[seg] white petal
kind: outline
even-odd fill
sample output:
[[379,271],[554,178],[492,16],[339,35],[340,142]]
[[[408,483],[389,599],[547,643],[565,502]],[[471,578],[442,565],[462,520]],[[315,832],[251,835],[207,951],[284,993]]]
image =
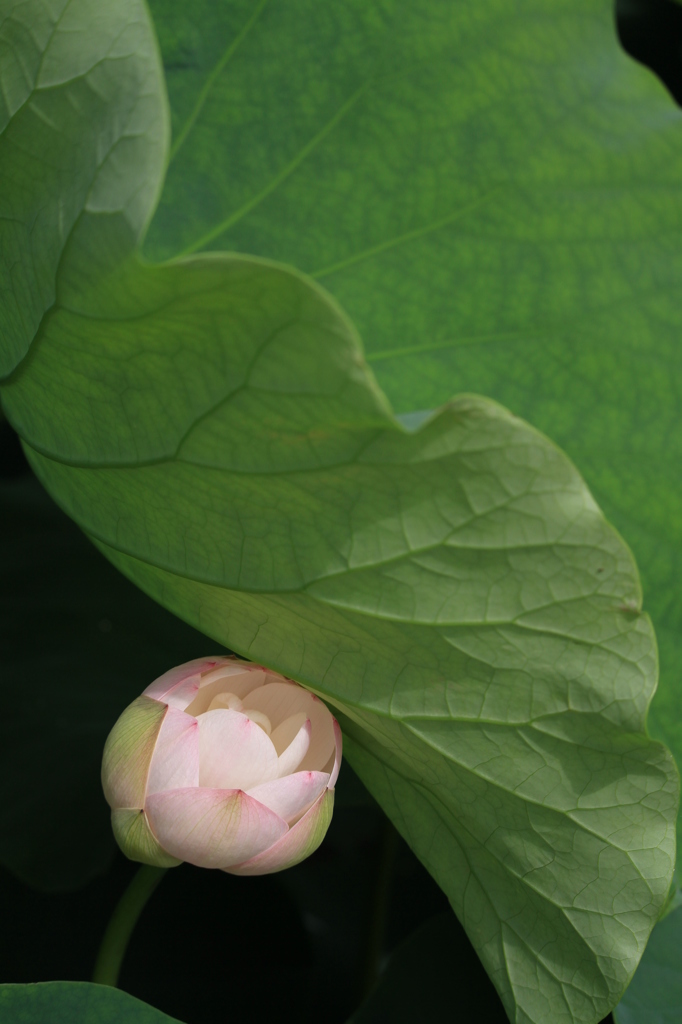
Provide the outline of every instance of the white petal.
[[329,774],[317,772],[299,772],[276,780],[268,782],[249,790],[248,794],[273,811],[291,825],[311,806],[328,785]]
[[293,686],[288,683],[268,683],[248,695],[244,709],[251,707],[268,715],[273,727],[273,735],[280,724],[286,719],[298,712],[305,712],[311,723],[311,742],[304,759],[299,765],[300,770],[322,770],[334,753],[336,745],[334,731],[334,719],[331,713],[320,699],[299,685]]
[[270,739],[263,730],[244,715],[236,711],[217,709],[198,716],[199,736],[200,786],[218,789],[239,789],[244,790],[277,777],[279,764],[275,749]]
[[242,711],[243,705],[242,701],[233,693],[229,691],[225,691],[218,694],[214,697],[206,710],[213,710],[221,708],[238,711]]
[[[278,760],[279,764],[278,771],[279,777],[291,774],[299,767],[310,745],[311,731],[311,724],[309,719],[305,718],[290,742],[279,756]],[[279,727],[277,732],[292,723],[292,729],[305,713],[304,712],[293,716]],[[272,743],[276,743],[274,737]]]
[[242,699],[253,690],[263,685],[266,677],[263,669],[245,667],[244,663],[231,661],[206,674],[201,678],[198,690],[191,703],[184,710],[195,717],[207,711],[212,700],[219,694],[223,692],[229,692]]
[[342,732],[337,720],[333,717],[333,725],[335,741],[335,749],[333,765],[330,775],[329,789],[333,790],[335,786],[339,774],[342,757],[343,742],[342,741]]
[[[271,740],[279,757],[282,754],[295,738],[306,721],[310,721],[304,710],[294,714],[279,724],[271,733]],[[257,712],[261,714],[264,712]]]

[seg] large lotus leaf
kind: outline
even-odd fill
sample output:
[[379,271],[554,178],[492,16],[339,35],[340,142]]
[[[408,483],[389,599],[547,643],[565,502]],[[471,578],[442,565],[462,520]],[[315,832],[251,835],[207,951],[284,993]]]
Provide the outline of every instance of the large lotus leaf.
[[682,116],[658,81],[624,54],[617,41],[612,0],[427,0],[349,0],[329,5],[303,0],[274,3],[150,0],[167,71],[174,139],[170,169],[145,248],[154,257],[217,246],[287,261],[324,282],[357,324],[379,382],[399,411],[436,407],[460,389],[490,395],[552,436],[575,460],[603,508],[635,550],[661,647],[662,679],[648,723],[682,758],[682,596],[682,487],[680,483],[682,362],[678,358],[682,277]]
[[[5,381],[2,401],[41,480],[116,565],[164,605],[232,649],[295,677],[330,701],[344,723],[349,759],[447,893],[475,944],[511,1018],[520,1024],[596,1022],[612,1007],[632,974],[670,886],[678,779],[669,754],[645,736],[644,720],[656,679],[655,647],[631,554],[600,512],[574,466],[546,438],[493,402],[465,394],[411,429],[395,419],[367,367],[354,328],[327,294],[295,271],[251,257],[213,255],[151,267],[131,251],[132,234],[112,192],[108,214],[79,219],[59,257],[55,301],[26,356]],[[71,0],[81,31],[52,28],[64,60],[58,93],[67,112],[73,104],[68,40],[111,52],[115,10],[122,26],[145,19],[139,0],[113,2],[100,23],[95,0]],[[35,152],[49,152],[60,121],[57,101],[50,120],[32,119]],[[54,177],[47,159],[34,207],[49,203]],[[111,118],[124,131],[124,118],[115,118],[118,91],[111,88]],[[82,132],[97,136],[100,122],[83,117]],[[75,82],[96,88],[79,64]],[[30,117],[33,98],[15,117]],[[137,172],[151,188],[142,158]]]
[[58,981],[28,985],[0,985],[0,1019],[15,1024],[44,1024],[48,1021],[52,1024],[179,1024],[176,1020],[124,992],[112,987],[81,982],[62,982]]

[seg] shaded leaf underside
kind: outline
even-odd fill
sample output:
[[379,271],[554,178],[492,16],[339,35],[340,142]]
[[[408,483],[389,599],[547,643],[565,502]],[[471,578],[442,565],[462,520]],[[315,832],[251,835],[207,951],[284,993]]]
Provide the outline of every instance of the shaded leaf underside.
[[173,128],[171,159],[162,196],[145,245],[153,259],[213,247],[258,254],[290,263],[324,283],[356,323],[378,381],[398,411],[435,408],[459,390],[489,395],[549,434],[574,459],[607,515],[629,540],[642,570],[647,605],[657,628],[662,677],[649,716],[649,728],[682,758],[680,551],[682,547],[682,491],[680,487],[680,335],[682,116],[651,72],[634,64],[619,48],[609,0],[523,3],[430,0],[427,8],[399,0],[375,4],[350,0],[323,14],[314,0],[218,4],[150,0],[166,68]]

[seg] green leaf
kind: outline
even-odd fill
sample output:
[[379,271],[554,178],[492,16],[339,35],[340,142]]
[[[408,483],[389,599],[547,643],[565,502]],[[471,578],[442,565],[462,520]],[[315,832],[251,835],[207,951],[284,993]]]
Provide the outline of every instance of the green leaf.
[[[672,871],[678,779],[668,752],[645,736],[644,721],[656,678],[655,646],[631,554],[600,513],[574,466],[546,438],[493,402],[465,394],[410,429],[394,418],[363,357],[356,331],[329,296],[305,276],[259,258],[214,255],[154,267],[128,252],[130,238],[111,194],[109,217],[79,221],[60,257],[56,304],[45,318],[26,358],[4,382],[3,403],[41,480],[116,565],[162,604],[239,653],[284,671],[328,699],[342,718],[349,760],[447,893],[516,1024],[596,1022],[614,1005],[633,972],[668,890]],[[113,40],[80,2],[83,31],[105,56]],[[59,185],[46,163],[33,208]],[[34,121],[36,151],[49,152],[50,126]],[[119,10],[142,23],[144,9],[130,0]],[[83,119],[82,132],[97,136],[99,122]],[[59,87],[62,104],[71,107],[69,88]],[[65,50],[62,79],[69,83],[70,63]]]
[[67,982],[57,981],[28,985],[8,984],[0,986],[0,1018],[18,1024],[44,1024],[48,1021],[52,1024],[179,1024],[175,1019],[116,988],[82,982]]
[[42,889],[63,890],[77,887],[107,868],[115,849],[108,809],[101,790],[100,769],[105,738],[124,707],[169,666],[189,659],[211,643],[158,606],[111,568],[71,521],[58,510],[34,479],[2,483],[0,488],[3,528],[0,534],[3,714],[0,721],[0,818],[0,862],[24,880]]
[[678,1024],[682,1002],[682,907],[678,906],[656,925],[639,967],[634,978],[614,1012],[615,1024]]
[[635,549],[661,648],[662,677],[648,724],[682,758],[682,690],[678,681],[682,650],[682,489],[678,467],[682,458],[680,337],[682,115],[659,82],[620,51],[611,0],[534,0],[516,5],[493,0],[432,0],[425,2],[348,0],[323,10],[312,0],[275,3],[151,0],[167,73],[175,144],[164,191],[145,246],[151,258],[212,246],[262,255],[296,265],[325,284],[357,324],[379,382],[398,411],[434,408],[459,390],[488,394],[550,435],[576,461],[603,509]]
[[[0,297],[3,344],[0,375],[7,374],[24,358],[45,314],[56,302],[58,272],[66,289],[70,270],[61,262],[69,238],[105,224],[117,226],[120,244],[129,251],[141,237],[157,201],[167,143],[168,115],[155,39],[149,34],[147,15],[140,3],[98,5],[98,31],[83,32],[83,22],[94,10],[93,0],[27,0],[23,3],[4,0],[0,6],[0,131],[3,141],[0,159],[0,253],[3,264]],[[48,166],[50,189],[41,192]],[[107,37],[111,45],[103,51],[101,41]],[[93,132],[84,131],[84,125],[97,126]],[[77,275],[77,262],[69,269]]]

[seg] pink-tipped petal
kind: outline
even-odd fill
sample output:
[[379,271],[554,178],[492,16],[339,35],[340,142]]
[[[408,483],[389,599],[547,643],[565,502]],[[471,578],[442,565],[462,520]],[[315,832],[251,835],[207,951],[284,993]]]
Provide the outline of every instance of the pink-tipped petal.
[[147,795],[165,790],[199,786],[199,728],[197,720],[176,708],[169,706],[161,726],[151,760],[146,790]]
[[200,765],[199,786],[217,789],[239,789],[246,790],[277,777],[279,764],[275,749],[269,737],[260,727],[241,713],[227,709],[218,709],[204,713],[197,719],[199,726],[199,753]]
[[265,682],[266,675],[264,671],[258,667],[254,667],[242,662],[231,661],[219,666],[202,676],[198,690],[190,703],[184,710],[189,714],[196,716],[200,715],[207,711],[212,700],[220,693],[229,692],[241,699]]
[[293,866],[306,858],[318,848],[326,833],[332,816],[334,796],[333,790],[326,789],[311,808],[307,812],[289,831],[270,847],[246,861],[223,868],[229,873],[237,875],[260,875],[280,871]]
[[300,817],[318,798],[328,786],[329,774],[320,772],[299,772],[260,785],[249,790],[247,794],[262,803],[281,817],[290,825]]
[[111,808],[143,808],[150,764],[162,723],[168,710],[165,704],[142,695],[126,708],[117,720],[106,741],[103,756],[101,780],[105,797]]
[[311,739],[309,748],[299,766],[299,770],[322,770],[334,752],[335,740],[332,715],[321,700],[299,685],[292,687],[289,683],[268,683],[249,695],[244,704],[245,708],[252,708],[264,712],[270,719],[274,730],[285,720],[298,712],[304,712],[311,723]]
[[253,857],[266,850],[288,831],[286,822],[267,807],[239,790],[222,790],[198,788],[173,790],[155,794],[148,798],[145,808],[151,829],[162,849],[172,856],[201,867],[212,868],[223,868]]
[[211,658],[202,658],[187,662],[168,671],[151,683],[144,691],[144,695],[171,705],[183,711],[198,692],[202,674],[207,672],[226,661],[221,655]]

